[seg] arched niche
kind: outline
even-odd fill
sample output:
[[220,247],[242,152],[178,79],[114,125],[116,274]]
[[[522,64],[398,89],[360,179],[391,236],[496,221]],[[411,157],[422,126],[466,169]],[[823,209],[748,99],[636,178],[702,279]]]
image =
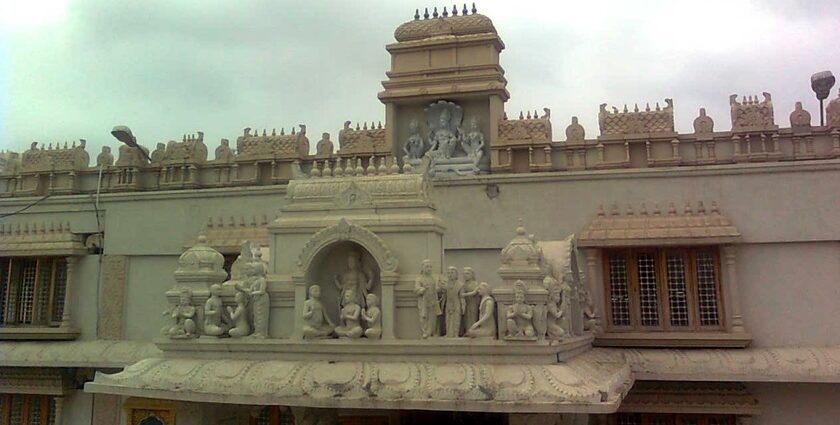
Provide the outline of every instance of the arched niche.
[[362,226],[350,222],[343,218],[337,224],[327,227],[314,234],[307,242],[301,251],[298,262],[298,273],[305,275],[312,266],[313,261],[323,248],[338,242],[345,241],[354,242],[362,247],[373,257],[382,273],[386,275],[395,274],[397,270],[398,262],[389,248],[381,238],[371,231]]
[[320,249],[312,259],[305,274],[306,288],[317,283],[321,288],[321,300],[334,323],[338,324],[340,304],[339,304],[341,293],[335,283],[336,276],[341,276],[349,270],[349,263],[354,256],[359,259],[362,272],[373,282],[370,292],[376,294],[378,298],[382,299],[380,267],[372,254],[361,245],[355,242],[346,240],[334,242]]

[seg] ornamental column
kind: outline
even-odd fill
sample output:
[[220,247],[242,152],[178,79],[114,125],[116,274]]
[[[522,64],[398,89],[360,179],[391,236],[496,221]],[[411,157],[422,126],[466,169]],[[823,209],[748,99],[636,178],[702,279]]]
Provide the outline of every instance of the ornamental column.
[[742,317],[740,301],[740,292],[737,281],[735,246],[731,245],[727,245],[723,247],[724,260],[726,277],[727,298],[729,302],[727,304],[729,315],[729,320],[731,332],[736,333],[745,333]]
[[67,328],[71,327],[71,302],[73,283],[73,278],[76,259],[73,255],[66,257],[66,272],[65,289],[62,313],[61,328]]
[[597,328],[603,329],[603,317],[602,312],[605,308],[604,295],[604,286],[598,278],[598,256],[599,250],[594,248],[584,249],[586,261],[586,283],[592,298],[594,318]]
[[396,299],[394,290],[398,277],[397,273],[383,273],[380,279],[381,283],[381,298],[380,302],[382,334],[381,338],[384,340],[391,340],[396,339],[395,332]]

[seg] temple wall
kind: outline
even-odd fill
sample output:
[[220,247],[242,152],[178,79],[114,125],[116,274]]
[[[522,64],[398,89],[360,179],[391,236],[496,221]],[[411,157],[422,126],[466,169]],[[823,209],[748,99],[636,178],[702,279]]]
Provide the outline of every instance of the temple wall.
[[752,425],[781,425],[798,424],[821,425],[835,425],[840,414],[840,404],[836,403],[840,395],[840,389],[837,385],[825,384],[760,383],[748,384],[749,391],[759,400],[762,410],[761,415],[754,418]]

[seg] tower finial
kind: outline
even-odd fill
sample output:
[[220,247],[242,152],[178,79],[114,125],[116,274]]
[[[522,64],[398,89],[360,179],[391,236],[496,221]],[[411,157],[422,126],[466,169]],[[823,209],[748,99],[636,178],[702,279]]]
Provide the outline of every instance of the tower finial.
[[428,8],[425,8],[423,18],[424,16],[424,20],[428,20],[429,19],[429,15]]
[[416,9],[414,16],[414,21],[419,20],[420,15],[419,14],[419,9]]
[[475,4],[473,1],[471,11],[472,14],[476,14],[477,13],[477,9]]
[[432,13],[433,18],[438,18],[439,14],[437,10],[437,7],[434,7],[433,14]]

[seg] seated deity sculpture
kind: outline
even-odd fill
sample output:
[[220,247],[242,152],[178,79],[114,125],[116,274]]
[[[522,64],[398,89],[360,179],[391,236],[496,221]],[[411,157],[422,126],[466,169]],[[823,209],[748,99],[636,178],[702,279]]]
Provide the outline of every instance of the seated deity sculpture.
[[316,339],[329,338],[333,332],[335,325],[326,313],[325,308],[321,300],[321,290],[319,285],[312,285],[309,289],[309,298],[304,302],[303,315],[304,320],[303,335],[305,339]]
[[453,126],[452,114],[448,108],[441,110],[436,125],[430,122],[429,126],[431,130],[429,134],[429,144],[431,147],[428,153],[435,158],[449,159],[453,157],[458,146],[459,137],[454,129],[460,122],[460,120]]
[[469,329],[478,320],[479,314],[479,308],[481,297],[478,292],[478,283],[476,280],[474,270],[470,267],[464,267],[463,272],[463,278],[464,280],[462,296],[465,302],[463,319],[464,325],[464,329]]
[[564,316],[569,314],[563,310],[563,304],[567,301],[563,297],[562,289],[558,281],[549,275],[543,280],[549,290],[549,301],[547,305],[547,334],[549,338],[559,339],[565,337],[567,332],[563,325]]
[[456,338],[460,336],[461,323],[464,309],[465,309],[465,301],[463,297],[463,284],[458,278],[458,272],[457,268],[449,266],[447,270],[447,278],[441,287],[442,297],[444,304],[445,336],[449,338]]
[[330,133],[324,132],[320,141],[317,142],[316,147],[316,151],[317,155],[332,155],[334,150],[334,145],[330,138]]
[[365,306],[365,298],[368,292],[372,289],[373,283],[373,278],[366,273],[362,268],[361,255],[359,251],[354,250],[349,252],[347,257],[348,267],[346,271],[342,274],[335,276],[334,282],[340,294],[344,294],[346,291],[351,290],[354,297],[353,301],[358,305]]
[[176,339],[197,337],[196,330],[196,308],[192,304],[192,294],[189,289],[185,288],[181,290],[178,304],[174,306],[168,311],[164,313],[170,317],[172,324],[161,329],[162,334]]
[[246,301],[247,301],[245,293],[241,292],[236,292],[235,297],[236,306],[235,308],[228,306],[227,311],[233,323],[233,327],[228,330],[228,335],[233,338],[239,338],[244,337],[250,334],[251,330],[247,315]]
[[203,331],[205,335],[218,337],[224,335],[228,330],[223,319],[223,314],[224,310],[221,298],[221,285],[214,284],[209,287],[210,296],[205,303],[204,310],[204,327]]
[[426,259],[421,264],[420,276],[416,277],[414,292],[418,299],[418,309],[420,321],[421,335],[423,339],[433,336],[439,336],[438,320],[442,313],[440,301],[437,288],[438,284],[438,280],[432,273],[432,264],[430,260]]
[[461,143],[462,148],[470,159],[477,165],[483,156],[483,150],[485,143],[484,135],[480,130],[477,117],[472,117],[470,120],[469,132],[467,132]]
[[114,165],[114,157],[111,151],[111,147],[107,146],[103,146],[101,153],[97,156],[96,163],[97,167],[108,167]]
[[533,338],[537,335],[533,324],[534,314],[534,307],[525,303],[526,297],[525,287],[522,281],[515,282],[514,297],[514,303],[507,308],[506,319],[507,337],[518,338]]
[[353,290],[346,290],[343,295],[342,300],[342,307],[340,311],[340,325],[335,328],[336,335],[341,338],[358,338],[363,334],[363,330],[361,326],[361,315],[362,307],[354,301],[356,297]]
[[229,145],[229,139],[221,139],[220,144],[215,151],[215,160],[219,162],[228,163],[233,161],[234,155],[232,150]]
[[369,293],[366,298],[367,304],[367,308],[362,310],[361,316],[366,327],[364,333],[367,338],[372,339],[377,339],[381,337],[382,331],[382,324],[381,311],[379,307],[379,301],[377,296],[373,293]]
[[489,286],[485,281],[478,284],[476,291],[477,291],[480,297],[478,320],[472,324],[466,331],[466,336],[473,338],[485,338],[496,339],[497,329],[495,314],[495,301],[491,295]]
[[406,140],[403,149],[409,160],[418,160],[422,158],[426,151],[426,145],[419,132],[419,125],[416,118],[409,123],[409,136]]

